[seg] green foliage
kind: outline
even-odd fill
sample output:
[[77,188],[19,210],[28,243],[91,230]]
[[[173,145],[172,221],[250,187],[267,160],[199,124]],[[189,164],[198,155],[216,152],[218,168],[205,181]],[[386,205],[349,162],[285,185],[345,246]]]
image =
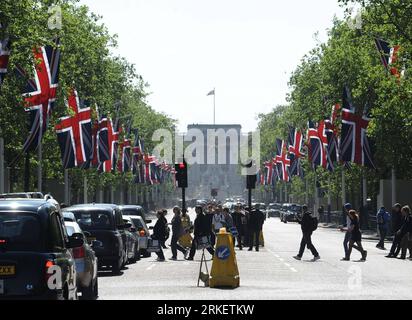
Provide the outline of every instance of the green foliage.
[[[268,114],[259,116],[259,128],[262,134],[262,159],[267,158],[272,152],[276,137],[283,138],[287,136],[287,123],[304,130],[308,120],[318,121],[330,116],[333,103],[340,103],[345,84],[351,89],[354,103],[361,113],[366,107],[372,119],[368,132],[368,136],[375,146],[374,153],[377,171],[356,168],[346,173],[349,192],[355,194],[360,192],[360,182],[362,174],[366,175],[370,182],[368,187],[376,196],[378,181],[389,177],[391,168],[395,167],[399,178],[412,180],[412,145],[408,142],[412,137],[412,108],[411,104],[412,92],[411,72],[407,69],[405,76],[400,79],[387,73],[382,64],[374,42],[375,37],[384,39],[392,45],[401,45],[400,58],[395,66],[401,70],[404,66],[411,67],[411,63],[412,29],[410,22],[412,15],[412,7],[409,2],[398,0],[372,0],[368,1],[358,0],[341,0],[342,6],[349,12],[349,7],[355,3],[362,5],[362,29],[351,29],[346,21],[349,17],[342,21],[335,19],[329,33],[328,42],[317,46],[306,55],[293,73],[289,83],[291,91],[287,98],[288,105],[277,108]],[[332,176],[328,189],[334,197],[340,192],[339,185],[340,167]],[[323,186],[327,184],[329,174],[320,169],[317,174]],[[292,190],[301,193],[301,182],[294,180]],[[309,167],[307,161],[304,166]]]
[[[11,52],[9,70],[14,70],[17,65],[31,73],[33,69],[32,49],[48,44],[52,44],[54,38],[60,37],[61,63],[57,102],[49,127],[43,141],[43,162],[44,178],[64,178],[60,157],[60,152],[53,127],[60,116],[69,114],[65,102],[70,88],[76,88],[81,98],[89,101],[94,109],[98,107],[100,113],[115,118],[115,104],[121,100],[120,117],[133,116],[133,128],[138,128],[140,136],[145,140],[145,151],[150,152],[152,147],[151,136],[156,129],[163,128],[174,130],[176,121],[164,114],[155,111],[146,101],[148,85],[138,73],[134,66],[121,57],[115,56],[111,53],[117,44],[115,36],[110,34],[106,26],[100,21],[100,17],[90,12],[86,6],[80,6],[73,0],[50,1],[32,0],[2,0],[0,20],[6,28],[0,29],[0,36],[9,36],[11,43]],[[28,134],[27,118],[21,93],[24,81],[9,71],[2,87],[0,98],[0,134],[5,138],[5,148],[6,166],[21,155],[22,146]],[[124,175],[110,174],[97,175],[96,170],[71,170],[72,180],[80,186],[83,175],[87,175],[92,191],[98,185],[107,185],[122,179],[131,182],[131,174]],[[60,4],[62,11],[62,30],[48,30],[49,15],[48,11],[49,5]],[[35,170],[36,156],[32,154],[31,165],[31,173]],[[23,167],[23,159],[16,163],[16,169]],[[22,180],[17,187],[21,188]]]

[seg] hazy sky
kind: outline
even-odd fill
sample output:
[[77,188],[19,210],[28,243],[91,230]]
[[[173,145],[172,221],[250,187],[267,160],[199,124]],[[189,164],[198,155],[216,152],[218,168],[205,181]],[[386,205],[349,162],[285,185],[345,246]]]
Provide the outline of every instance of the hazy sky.
[[237,123],[242,125],[244,131],[255,129],[257,124],[256,114],[269,112],[275,105],[285,103],[289,77],[305,53],[315,46],[314,32],[320,31],[318,39],[326,41],[326,29],[331,27],[333,16],[343,17],[343,9],[339,7],[336,0],[207,0],[81,0],[81,3],[88,5],[92,11],[103,16],[103,21],[111,32],[119,35],[119,47],[115,53],[123,56],[136,65],[137,70],[151,86],[151,94],[147,101],[157,110],[164,112],[179,121],[179,129],[185,131],[188,124],[199,123],[213,123],[213,97],[206,97],[207,92],[216,87],[216,123]]

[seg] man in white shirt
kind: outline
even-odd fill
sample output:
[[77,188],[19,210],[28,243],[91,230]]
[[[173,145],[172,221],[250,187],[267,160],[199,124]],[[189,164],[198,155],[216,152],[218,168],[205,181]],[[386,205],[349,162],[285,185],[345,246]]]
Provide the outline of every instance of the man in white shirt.
[[220,205],[219,205],[213,217],[212,223],[213,223],[215,234],[219,233],[219,230],[224,227],[225,219],[225,217],[222,210],[222,206]]

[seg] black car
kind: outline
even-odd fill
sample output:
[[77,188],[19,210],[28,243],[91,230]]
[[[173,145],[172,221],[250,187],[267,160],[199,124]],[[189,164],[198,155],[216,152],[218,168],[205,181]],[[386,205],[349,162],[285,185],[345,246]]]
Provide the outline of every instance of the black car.
[[122,214],[117,205],[111,204],[83,204],[65,208],[65,210],[73,213],[76,217],[76,221],[83,231],[90,233],[89,241],[98,240],[102,245],[98,247],[94,247],[95,252],[98,259],[99,267],[106,266],[110,266],[113,274],[120,274],[121,269],[125,266],[128,260],[128,242],[125,230],[131,226],[124,223]]
[[70,249],[82,246],[84,241],[75,234],[71,237],[68,237],[64,224],[63,218],[58,208],[48,201],[29,199],[21,199],[17,200],[0,200],[0,299],[64,299],[77,300],[76,273],[75,262]]

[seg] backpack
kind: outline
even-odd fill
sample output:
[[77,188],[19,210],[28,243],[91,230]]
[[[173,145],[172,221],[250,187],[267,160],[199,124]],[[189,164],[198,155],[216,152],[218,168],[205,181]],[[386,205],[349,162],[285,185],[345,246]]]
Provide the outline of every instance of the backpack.
[[311,217],[312,221],[311,219],[312,225],[312,231],[315,231],[317,229],[318,225],[318,218],[316,217]]

